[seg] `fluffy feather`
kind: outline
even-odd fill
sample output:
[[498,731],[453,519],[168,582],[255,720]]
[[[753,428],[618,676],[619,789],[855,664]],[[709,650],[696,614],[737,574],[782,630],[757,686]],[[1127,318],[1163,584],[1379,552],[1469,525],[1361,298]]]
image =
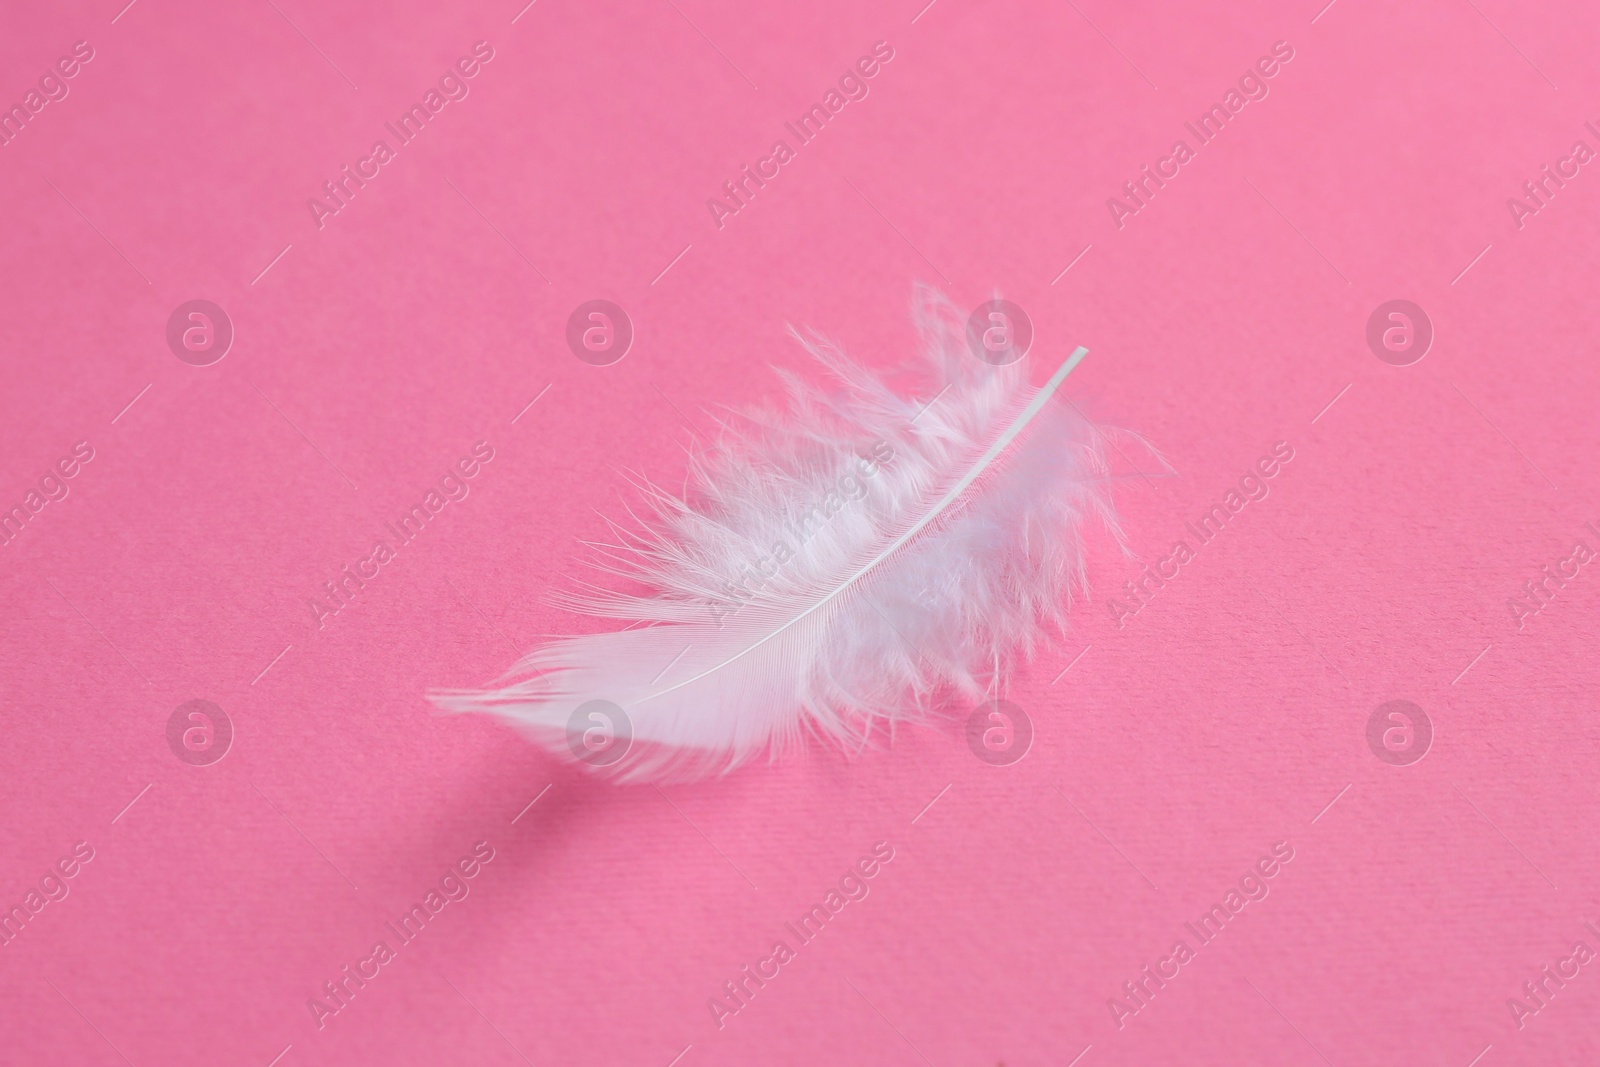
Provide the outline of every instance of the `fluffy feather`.
[[900,396],[877,375],[818,338],[800,339],[830,380],[819,385],[785,374],[790,410],[759,413],[726,428],[715,452],[693,456],[683,497],[643,485],[655,513],[606,549],[614,571],[649,587],[651,595],[605,592],[568,602],[590,614],[635,624],[621,631],[560,638],[530,653],[490,690],[437,692],[433,700],[447,711],[493,712],[569,759],[576,753],[568,728],[575,709],[594,698],[620,705],[631,725],[632,747],[606,770],[627,781],[685,779],[728,770],[766,750],[775,758],[812,734],[851,749],[880,729],[925,719],[941,696],[981,700],[1000,674],[1031,653],[1045,631],[1065,629],[1068,608],[1084,577],[1083,527],[1096,518],[1120,541],[1109,498],[1105,435],[1054,392],[1085,350],[1076,351],[1041,390],[1028,387],[1023,363],[996,368],[971,355],[961,315],[939,295],[920,288],[914,310],[932,379],[931,400]]

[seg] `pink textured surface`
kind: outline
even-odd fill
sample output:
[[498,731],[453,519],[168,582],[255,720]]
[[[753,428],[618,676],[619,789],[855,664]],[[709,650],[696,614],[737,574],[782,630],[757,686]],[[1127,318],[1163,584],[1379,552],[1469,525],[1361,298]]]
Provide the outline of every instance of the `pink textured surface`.
[[[365,4],[70,1],[16,7],[0,46],[0,99],[16,103],[79,40],[94,54],[5,146],[0,504],[11,509],[81,440],[94,454],[0,551],[4,711],[0,903],[28,916],[0,949],[0,1061],[22,1064],[1055,1064],[1579,1064],[1599,1061],[1600,975],[1573,944],[1600,949],[1595,635],[1600,579],[1587,565],[1530,618],[1507,607],[1580,541],[1597,550],[1599,177],[1588,164],[1520,219],[1506,203],[1600,127],[1600,13],[1590,4],[1428,3],[980,4],[956,0],[751,6],[724,2]],[[553,761],[488,721],[435,717],[426,689],[485,682],[543,634],[575,625],[542,600],[580,574],[578,539],[603,535],[630,467],[672,483],[708,408],[775,396],[773,365],[799,364],[784,323],[815,326],[876,363],[908,353],[910,284],[919,278],[972,306],[998,290],[1032,314],[1037,381],[1078,342],[1092,349],[1067,392],[1154,440],[1179,474],[1118,489],[1135,553],[1154,564],[1187,538],[1195,557],[1120,626],[1111,599],[1141,565],[1102,550],[1075,634],[1010,683],[1038,734],[1026,759],[997,769],[972,757],[953,718],[849,762],[827,751],[692,787],[616,789]],[[320,229],[306,203],[481,40],[494,50],[467,87]],[[854,100],[721,227],[707,204],[879,40],[894,51]],[[494,459],[322,627],[308,603],[481,440]],[[638,330],[627,358],[604,369],[579,363],[563,341],[570,310],[597,296],[620,302]],[[1366,347],[1368,314],[1395,297],[1421,304],[1437,334],[1420,363],[1388,366]],[[167,350],[167,317],[192,298],[221,304],[237,333],[220,363],[191,367]],[[1367,747],[1368,716],[1392,698],[1421,705],[1436,731],[1426,759],[1392,767]],[[236,733],[221,762],[191,767],[167,745],[168,717],[192,698],[220,704]],[[895,855],[810,944],[785,929],[881,840]],[[1185,531],[1280,440],[1295,458],[1209,543]],[[1294,52],[1209,145],[1185,129],[1278,42]],[[1294,855],[1209,944],[1186,930],[1279,841]],[[388,928],[481,841],[494,854],[410,944]],[[1196,154],[1120,227],[1106,201],[1182,137]],[[784,938],[795,954],[736,1014],[717,1020],[707,1003]],[[1124,989],[1183,939],[1194,954],[1137,1012]],[[94,852],[50,902],[29,914],[26,895],[79,841]],[[348,964],[378,974],[322,1019],[307,1004]]]

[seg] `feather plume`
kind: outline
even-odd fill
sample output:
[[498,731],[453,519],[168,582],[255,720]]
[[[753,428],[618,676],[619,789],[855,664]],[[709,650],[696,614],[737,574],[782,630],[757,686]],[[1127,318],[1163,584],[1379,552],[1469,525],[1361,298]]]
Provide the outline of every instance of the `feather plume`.
[[961,314],[934,291],[919,288],[914,308],[932,388],[924,400],[899,395],[879,376],[818,337],[797,337],[826,373],[821,385],[785,373],[789,410],[761,412],[725,425],[718,449],[692,455],[683,495],[641,485],[654,512],[633,531],[614,525],[620,543],[604,547],[612,571],[646,586],[649,596],[605,591],[566,602],[593,615],[634,624],[618,631],[560,638],[533,650],[491,689],[434,693],[441,709],[497,714],[564,757],[584,760],[625,781],[684,780],[728,770],[765,751],[775,759],[811,735],[850,749],[901,723],[925,721],[943,697],[977,701],[1050,632],[1064,631],[1072,598],[1084,587],[1084,526],[1095,519],[1121,542],[1109,499],[1106,435],[1056,391],[1087,350],[1072,352],[1041,389],[1028,386],[1023,363],[997,367],[973,357]]

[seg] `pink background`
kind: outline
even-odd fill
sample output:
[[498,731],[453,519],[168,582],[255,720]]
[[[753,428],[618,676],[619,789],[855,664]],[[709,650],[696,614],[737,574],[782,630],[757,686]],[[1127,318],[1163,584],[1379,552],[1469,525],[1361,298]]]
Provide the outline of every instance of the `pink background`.
[[[9,508],[82,439],[95,456],[0,554],[4,708],[0,903],[10,907],[80,840],[95,857],[0,953],[0,1061],[23,1064],[940,1064],[1593,1064],[1600,964],[1587,966],[1519,1029],[1506,1002],[1600,923],[1594,635],[1600,576],[1587,568],[1522,627],[1506,603],[1597,526],[1599,177],[1589,165],[1519,230],[1505,202],[1600,122],[1600,13],[1592,6],[1449,0],[1204,4],[835,2],[759,10],[719,0],[358,5],[70,1],[14,7],[0,41],[0,101],[15,102],[78,39],[96,55],[0,154],[5,224],[0,503]],[[691,787],[614,788],[553,760],[490,721],[436,717],[427,689],[484,683],[542,635],[584,625],[547,606],[629,495],[622,468],[674,482],[711,409],[775,397],[774,365],[801,364],[784,324],[812,325],[884,366],[909,354],[912,281],[934,282],[967,307],[999,291],[1032,314],[1036,381],[1079,342],[1092,350],[1067,392],[1161,447],[1179,476],[1124,481],[1118,497],[1136,554],[1154,561],[1277,440],[1296,457],[1149,605],[1117,627],[1106,601],[1140,566],[1101,548],[1075,633],[1010,684],[1038,734],[1021,763],[984,766],[952,721],[851,761],[826,751]],[[307,603],[480,439],[496,451],[470,489],[320,630]],[[469,88],[320,231],[305,204],[480,39],[495,51]],[[706,1004],[878,840],[896,850],[870,887],[720,1030]],[[705,203],[881,39],[895,55],[812,144],[719,230]],[[1278,40],[1295,55],[1222,133],[1119,230],[1105,204]],[[470,887],[320,1030],[307,1004],[479,840],[496,850]],[[1295,851],[1270,888],[1120,1029],[1108,1003],[1279,840]],[[588,367],[564,345],[567,314],[596,296],[626,307],[638,336],[620,364]],[[1417,301],[1437,331],[1421,363],[1390,367],[1366,348],[1367,316],[1393,297]],[[196,297],[220,303],[238,334],[220,363],[190,367],[166,348],[167,316]],[[1367,748],[1367,717],[1388,699],[1416,701],[1436,729],[1426,759],[1391,767]],[[190,767],[167,746],[167,718],[191,698],[217,702],[237,733],[220,763]]]

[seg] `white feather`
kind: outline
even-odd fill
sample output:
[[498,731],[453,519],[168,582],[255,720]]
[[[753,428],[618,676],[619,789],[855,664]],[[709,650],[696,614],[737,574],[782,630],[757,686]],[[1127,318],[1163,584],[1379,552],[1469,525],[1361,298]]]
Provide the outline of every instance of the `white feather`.
[[1061,630],[1084,575],[1083,526],[1092,516],[1121,541],[1110,506],[1104,434],[1054,392],[1085,351],[1073,352],[1041,390],[1027,386],[1023,363],[997,368],[972,356],[960,314],[939,295],[919,288],[916,313],[933,382],[932,401],[906,397],[820,339],[801,340],[833,379],[822,387],[785,374],[791,407],[727,427],[715,453],[693,456],[684,497],[643,486],[656,514],[610,549],[615,571],[650,587],[652,596],[605,592],[570,603],[591,614],[634,623],[635,628],[558,639],[528,654],[493,689],[434,694],[445,710],[493,712],[569,759],[575,754],[568,727],[576,708],[595,698],[620,706],[631,724],[632,746],[608,770],[624,780],[684,779],[731,769],[765,750],[775,758],[812,734],[850,748],[866,743],[876,728],[925,719],[941,696],[981,700],[991,681],[1032,652],[1045,630]]

